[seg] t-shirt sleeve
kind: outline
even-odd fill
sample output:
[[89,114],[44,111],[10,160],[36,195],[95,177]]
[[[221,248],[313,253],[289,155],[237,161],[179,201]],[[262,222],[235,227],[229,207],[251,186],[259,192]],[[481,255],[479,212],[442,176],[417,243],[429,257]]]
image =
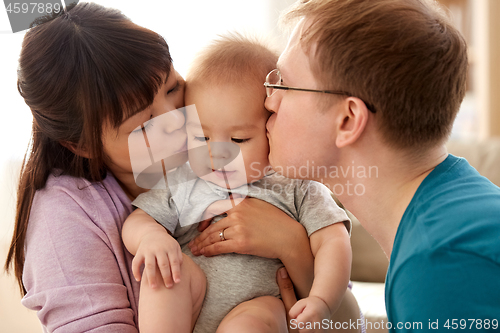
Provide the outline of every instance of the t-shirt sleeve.
[[[112,221],[104,225],[95,222],[101,218],[98,210],[93,208],[97,206],[89,190],[82,189],[79,199],[60,188],[43,189],[43,195],[37,192],[32,206],[26,240],[23,282],[27,292],[22,301],[23,305],[32,310],[36,310],[39,319],[49,332],[138,332],[124,279],[128,272],[126,268],[119,265],[117,257],[123,257],[124,249],[120,242],[110,241],[111,233],[116,241],[120,236],[119,226]],[[88,202],[86,208],[82,208],[81,200]],[[105,232],[104,227],[110,228]]]
[[[500,289],[492,282],[497,280],[500,275],[500,266],[495,262],[483,257],[462,251],[454,251],[442,249],[429,253],[419,253],[406,260],[396,271],[386,297],[386,305],[392,326],[398,331],[397,326],[412,322],[412,328],[404,330],[417,332],[426,331],[485,330],[492,329],[495,321],[497,329],[500,328]],[[420,329],[418,323],[423,323]],[[399,293],[395,295],[392,290]],[[396,304],[393,300],[399,300]]]
[[297,202],[299,217],[299,221],[306,229],[308,236],[318,230],[336,223],[343,222],[348,230],[349,234],[351,230],[351,222],[346,213],[343,209],[339,207],[333,198],[330,190],[322,184],[314,181],[303,181],[296,192]]
[[169,231],[173,235],[178,224],[179,220],[179,214],[171,193],[168,189],[153,189],[149,191],[141,194],[132,202],[132,205],[143,210]]

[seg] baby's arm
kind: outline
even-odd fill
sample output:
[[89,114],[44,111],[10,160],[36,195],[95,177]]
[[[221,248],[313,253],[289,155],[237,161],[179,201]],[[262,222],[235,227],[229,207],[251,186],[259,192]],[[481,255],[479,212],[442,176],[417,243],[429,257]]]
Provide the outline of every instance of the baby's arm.
[[310,237],[311,248],[315,258],[314,263],[314,280],[309,297],[301,300],[294,305],[290,311],[290,315],[291,319],[296,319],[297,323],[302,322],[320,322],[324,319],[330,319],[331,315],[336,311],[342,300],[349,281],[352,255],[351,251],[349,235],[344,223],[337,223],[321,229],[313,233]]
[[132,268],[134,276],[137,281],[141,280],[140,268],[143,263],[145,264],[144,274],[147,276],[151,288],[156,288],[156,267],[158,267],[163,278],[164,283],[167,288],[171,288],[174,282],[176,283],[180,282],[180,267],[182,263],[182,253],[178,243],[168,232],[165,228],[158,223],[150,216],[142,210],[138,208],[126,219],[122,231],[122,237],[125,245],[129,252],[135,255],[132,264]]

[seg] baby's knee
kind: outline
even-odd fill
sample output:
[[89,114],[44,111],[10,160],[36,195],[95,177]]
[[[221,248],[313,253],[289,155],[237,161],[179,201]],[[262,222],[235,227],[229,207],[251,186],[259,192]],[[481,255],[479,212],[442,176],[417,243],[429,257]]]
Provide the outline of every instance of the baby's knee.
[[206,291],[206,277],[203,271],[191,258],[184,254],[183,255],[183,262],[181,270],[181,279],[188,277],[193,301],[194,308],[199,307],[200,309],[204,299]]
[[265,296],[240,304],[231,311],[221,323],[216,333],[225,333],[240,332],[244,333],[259,332],[267,332],[271,333],[282,332],[287,332],[286,316],[284,307],[280,299],[270,296]]

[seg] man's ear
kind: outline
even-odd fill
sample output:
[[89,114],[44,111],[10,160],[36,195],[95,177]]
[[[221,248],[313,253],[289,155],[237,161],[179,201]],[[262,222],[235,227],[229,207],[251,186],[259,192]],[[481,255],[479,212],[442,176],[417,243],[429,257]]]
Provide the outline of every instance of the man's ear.
[[341,109],[338,117],[337,126],[336,147],[341,148],[347,146],[356,142],[362,134],[366,126],[370,112],[363,101],[355,97],[348,97],[341,105]]
[[74,143],[66,141],[60,141],[59,143],[64,147],[71,151],[72,152],[76,155],[86,158],[90,158],[90,155],[87,149],[80,147],[80,149],[76,143]]

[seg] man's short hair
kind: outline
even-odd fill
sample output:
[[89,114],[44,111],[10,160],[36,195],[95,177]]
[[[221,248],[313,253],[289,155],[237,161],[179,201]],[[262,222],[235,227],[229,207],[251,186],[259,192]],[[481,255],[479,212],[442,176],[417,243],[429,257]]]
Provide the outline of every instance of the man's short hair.
[[301,36],[302,47],[311,58],[311,67],[316,78],[326,89],[347,91],[373,105],[377,111],[375,118],[379,129],[386,143],[396,148],[420,150],[443,143],[449,136],[456,115],[465,94],[468,63],[465,40],[435,1],[420,0],[301,0],[283,16],[284,22],[294,22],[299,18],[305,18],[308,27]]

